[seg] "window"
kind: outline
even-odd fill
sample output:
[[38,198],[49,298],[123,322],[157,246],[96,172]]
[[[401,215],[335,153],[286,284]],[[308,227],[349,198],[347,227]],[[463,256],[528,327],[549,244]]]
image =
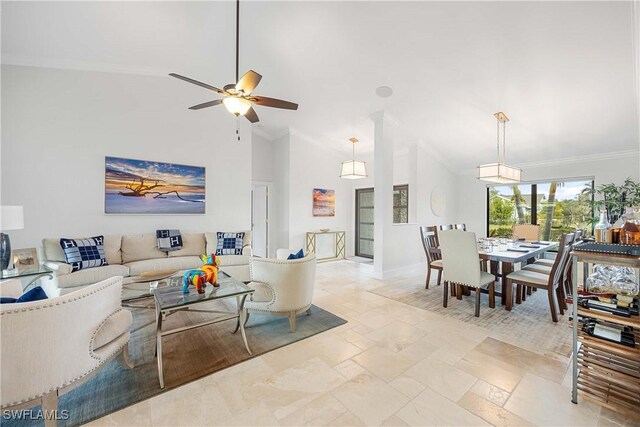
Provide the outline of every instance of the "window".
[[401,185],[397,186],[394,186],[393,195],[393,223],[408,223],[408,185]]
[[487,236],[511,237],[513,225],[517,223],[527,223],[540,225],[540,235],[542,240],[558,240],[561,234],[581,228],[592,228],[593,196],[590,192],[594,185],[593,180],[574,180],[570,181],[556,181],[491,187],[487,187]]

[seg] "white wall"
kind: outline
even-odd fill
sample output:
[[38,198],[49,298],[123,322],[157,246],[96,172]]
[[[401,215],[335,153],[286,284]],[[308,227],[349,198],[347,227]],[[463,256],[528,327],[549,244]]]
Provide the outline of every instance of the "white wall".
[[[636,153],[597,160],[590,159],[546,165],[523,167],[524,180],[529,181],[576,178],[585,177],[594,177],[596,186],[607,183],[621,184],[628,176],[636,181],[640,181],[640,156]],[[466,223],[468,230],[473,231],[479,236],[486,236],[486,184],[476,179],[471,173],[457,176],[458,211],[456,217],[456,221]]]
[[271,142],[273,149],[273,190],[269,200],[273,208],[273,214],[270,220],[274,224],[270,224],[273,238],[270,243],[270,256],[276,256],[274,251],[280,248],[289,248],[290,193],[290,133],[287,134]]
[[[340,154],[329,149],[318,142],[310,139],[298,131],[292,129],[290,145],[290,213],[289,248],[294,249],[306,247],[305,237],[307,231],[316,231],[322,228],[347,231],[347,254],[351,256],[353,252],[352,195],[353,190],[351,181],[339,178],[341,161],[345,160]],[[336,201],[336,212],[334,217],[314,217],[312,209],[313,203],[312,192],[314,188],[335,189]]]
[[[24,205],[25,229],[10,232],[14,248],[39,246],[42,238],[64,236],[68,237],[120,233],[148,233],[160,228],[178,228],[186,231],[247,230],[250,225],[251,160],[251,134],[244,122],[240,122],[242,140],[238,142],[235,134],[236,120],[221,107],[191,112],[187,107],[212,97],[205,90],[168,77],[159,77],[12,66],[2,65],[2,184],[1,204],[6,205]],[[105,155],[201,166],[206,166],[206,215],[104,215],[104,161]]]
[[273,147],[271,141],[255,133],[252,133],[252,181],[269,182],[273,182],[274,170]]

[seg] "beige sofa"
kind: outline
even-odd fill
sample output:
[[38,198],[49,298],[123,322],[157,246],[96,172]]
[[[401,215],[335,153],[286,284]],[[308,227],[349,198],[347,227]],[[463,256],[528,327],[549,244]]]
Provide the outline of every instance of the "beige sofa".
[[[105,256],[109,265],[72,272],[71,266],[65,263],[65,257],[58,238],[43,239],[43,251],[46,265],[56,271],[54,279],[43,279],[41,285],[49,297],[59,296],[114,276],[135,276],[148,271],[173,269],[179,271],[197,268],[203,265],[199,255],[215,253],[217,245],[217,236],[215,232],[205,233],[182,233],[183,247],[176,251],[166,252],[158,250],[155,233],[132,235],[104,235]],[[252,255],[250,244],[250,231],[245,231],[243,255],[219,255],[222,270],[241,281],[250,281],[249,259]]]

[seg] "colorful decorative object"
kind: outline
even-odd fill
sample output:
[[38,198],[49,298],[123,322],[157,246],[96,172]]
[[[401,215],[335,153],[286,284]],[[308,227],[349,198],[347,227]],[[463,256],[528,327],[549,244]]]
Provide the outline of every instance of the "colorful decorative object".
[[183,276],[183,285],[182,290],[183,294],[189,294],[189,286],[192,285],[196,287],[197,292],[201,294],[205,292],[206,283],[211,283],[214,287],[219,287],[217,281],[220,262],[219,258],[216,257],[214,253],[209,256],[204,255],[200,256],[204,264],[200,269],[188,270]]
[[327,189],[313,188],[313,216],[322,216],[331,217],[335,216],[335,190]]
[[205,214],[205,167],[110,157],[105,157],[105,214]]

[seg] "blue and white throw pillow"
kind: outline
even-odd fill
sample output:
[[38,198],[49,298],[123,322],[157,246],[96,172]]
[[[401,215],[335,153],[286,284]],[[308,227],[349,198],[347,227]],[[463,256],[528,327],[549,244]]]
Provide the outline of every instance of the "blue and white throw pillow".
[[244,236],[244,232],[233,233],[217,232],[217,246],[216,250],[215,255],[242,255]]
[[60,238],[60,244],[65,254],[66,262],[72,266],[73,272],[83,269],[108,265],[105,254],[104,247],[104,236],[96,236],[91,238],[79,239],[72,239]]
[[183,242],[180,230],[168,230],[156,230],[157,244],[159,250],[168,252],[182,249]]

